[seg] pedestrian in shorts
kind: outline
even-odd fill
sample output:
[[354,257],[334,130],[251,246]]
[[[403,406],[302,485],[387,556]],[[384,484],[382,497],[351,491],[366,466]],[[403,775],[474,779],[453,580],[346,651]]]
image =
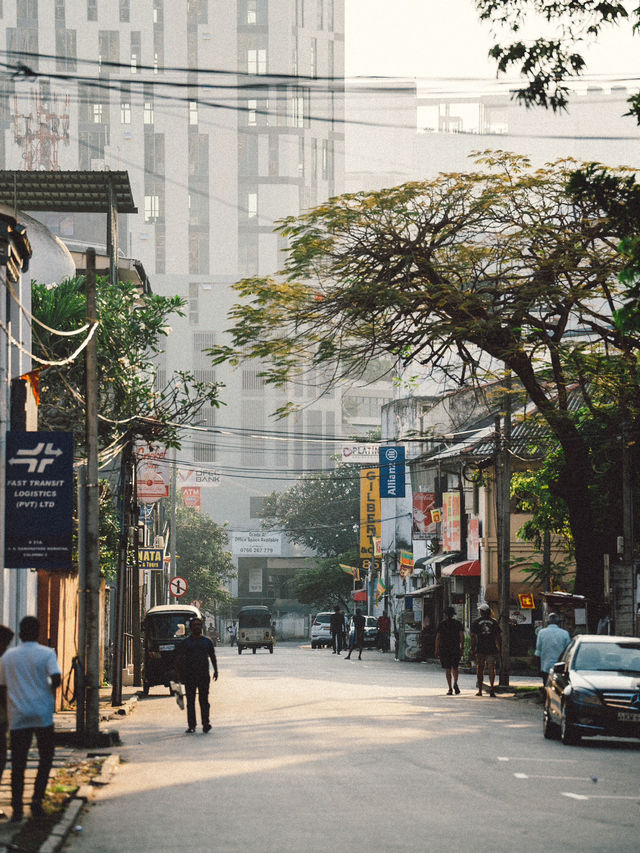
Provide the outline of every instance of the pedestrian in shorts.
[[444,670],[448,687],[447,695],[459,694],[460,690],[458,685],[459,663],[464,651],[464,628],[461,622],[454,618],[456,613],[454,606],[447,606],[445,610],[445,619],[440,622],[437,628],[435,642],[435,654],[439,659]]

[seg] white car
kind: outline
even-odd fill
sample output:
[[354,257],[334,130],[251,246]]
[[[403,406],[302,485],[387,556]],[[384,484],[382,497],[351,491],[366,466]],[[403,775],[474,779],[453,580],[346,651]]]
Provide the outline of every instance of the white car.
[[314,618],[312,623],[310,632],[311,644],[312,649],[318,648],[331,645],[331,636],[330,623],[332,612],[319,612]]

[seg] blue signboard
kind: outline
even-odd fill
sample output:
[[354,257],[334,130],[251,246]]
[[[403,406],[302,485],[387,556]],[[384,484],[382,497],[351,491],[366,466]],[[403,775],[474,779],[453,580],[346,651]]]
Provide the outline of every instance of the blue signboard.
[[403,446],[388,446],[379,448],[380,482],[380,498],[390,498],[405,497],[405,450]]
[[25,432],[9,431],[6,437],[6,505],[5,565],[9,568],[29,568],[53,570],[70,570],[72,565],[73,503],[73,434],[65,432]]

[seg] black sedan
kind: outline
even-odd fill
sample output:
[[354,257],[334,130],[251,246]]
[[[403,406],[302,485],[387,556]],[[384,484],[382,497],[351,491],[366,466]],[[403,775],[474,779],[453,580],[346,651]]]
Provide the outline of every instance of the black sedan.
[[564,744],[577,744],[581,737],[602,735],[609,736],[640,737],[640,638],[591,635],[580,635],[573,638],[565,650],[559,662],[554,665],[547,681],[543,718],[543,731],[546,738],[560,737]]

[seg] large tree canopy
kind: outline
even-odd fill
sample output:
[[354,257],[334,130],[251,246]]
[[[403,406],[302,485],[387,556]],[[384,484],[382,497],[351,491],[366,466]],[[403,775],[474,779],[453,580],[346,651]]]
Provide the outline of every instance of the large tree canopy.
[[[530,41],[518,38],[506,44],[497,43],[489,53],[497,60],[498,71],[503,73],[515,66],[528,83],[517,91],[516,97],[527,105],[538,105],[558,110],[567,107],[569,93],[568,78],[579,76],[587,66],[582,49],[596,40],[604,29],[616,25],[629,26],[636,34],[640,28],[640,4],[611,0],[475,0],[482,20],[492,21],[497,31],[507,29],[517,36],[535,13],[543,17],[549,25],[550,33]],[[636,94],[629,99],[630,112],[640,124],[640,95]]]
[[226,584],[235,573],[232,556],[228,548],[228,535],[226,527],[218,524],[209,517],[192,508],[182,506],[177,508],[176,525],[176,542],[179,573],[188,581],[190,599],[202,601],[202,607],[207,612],[215,612],[217,608],[228,605],[231,600]]
[[335,556],[357,547],[358,541],[356,532],[360,517],[359,494],[359,469],[346,465],[326,474],[306,475],[284,492],[275,492],[266,498],[264,508],[265,519],[263,525],[269,529],[278,528],[284,530],[290,540],[307,547],[324,556]]
[[263,358],[267,380],[282,384],[303,359],[322,369],[332,368],[336,377],[358,374],[376,356],[389,353],[402,363],[415,362],[466,382],[470,375],[481,381],[505,368],[516,375],[563,450],[564,463],[558,474],[557,491],[567,503],[577,562],[576,591],[600,598],[602,554],[611,549],[611,539],[594,541],[592,477],[589,449],[570,409],[569,388],[580,385],[587,407],[606,419],[607,411],[598,400],[613,397],[633,429],[637,428],[640,398],[636,366],[637,340],[622,332],[611,317],[620,300],[618,240],[596,201],[570,198],[565,188],[575,162],[558,162],[531,173],[527,159],[499,152],[478,157],[479,171],[451,174],[378,192],[340,196],[297,218],[285,219],[278,230],[291,241],[286,266],[277,278],[243,280],[235,286],[243,300],[232,309],[232,344],[211,350],[214,361]]

